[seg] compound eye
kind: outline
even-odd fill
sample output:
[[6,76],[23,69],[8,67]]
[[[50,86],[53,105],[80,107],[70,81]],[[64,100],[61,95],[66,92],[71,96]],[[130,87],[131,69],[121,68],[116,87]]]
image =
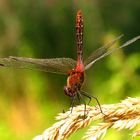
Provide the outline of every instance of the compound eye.
[[71,97],[72,95],[71,90],[72,89],[66,86],[64,86],[64,91],[65,95],[66,95]]
[[64,86],[64,92],[67,96],[69,93],[69,91],[67,86]]

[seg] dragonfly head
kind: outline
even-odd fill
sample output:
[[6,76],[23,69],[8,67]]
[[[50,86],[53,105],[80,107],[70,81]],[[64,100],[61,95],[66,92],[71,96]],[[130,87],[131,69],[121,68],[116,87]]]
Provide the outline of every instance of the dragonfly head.
[[74,95],[70,87],[66,86],[64,86],[64,91],[65,95],[70,96],[71,97],[75,95],[75,93]]

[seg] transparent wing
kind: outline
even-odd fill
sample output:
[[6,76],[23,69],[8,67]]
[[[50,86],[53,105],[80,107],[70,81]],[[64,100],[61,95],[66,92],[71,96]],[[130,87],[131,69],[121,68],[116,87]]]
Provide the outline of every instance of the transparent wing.
[[100,48],[91,54],[84,63],[85,65],[85,70],[89,69],[94,63],[102,58],[103,58],[108,55],[118,50],[131,44],[139,39],[140,39],[140,36],[135,37],[132,39],[126,42],[122,45],[117,48],[113,48],[112,46],[124,35],[122,35],[118,37],[111,42]]
[[19,57],[11,56],[7,58],[0,58],[0,66],[3,67],[10,67],[26,69],[31,69],[43,71],[53,73],[63,74],[67,74],[67,72],[74,68],[76,63],[76,61],[70,58],[60,58],[44,59],[37,59],[33,58]]

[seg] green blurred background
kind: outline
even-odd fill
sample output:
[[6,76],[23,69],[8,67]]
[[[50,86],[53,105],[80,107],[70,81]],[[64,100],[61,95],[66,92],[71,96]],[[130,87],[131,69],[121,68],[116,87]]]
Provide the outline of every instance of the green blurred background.
[[[27,0],[0,0],[0,57],[6,57],[10,55],[19,56],[41,58],[66,57],[76,58],[75,25],[75,18],[77,10],[81,8],[84,18],[84,59],[94,50],[121,34],[125,35],[121,41],[116,44],[117,46],[129,39],[140,34],[140,0],[128,0],[124,1],[120,0],[108,0],[104,1],[100,0],[77,0],[71,1],[61,0]],[[0,68],[0,140],[26,140],[31,139],[35,136],[42,133],[47,128],[51,126],[55,121],[54,117],[61,112],[69,109],[70,101],[69,97],[65,96],[63,91],[63,87],[66,83],[66,76],[41,72],[37,71],[12,69],[8,68]],[[102,104],[116,103],[129,96],[132,97],[139,96],[140,92],[140,88],[139,84],[140,80],[140,41],[137,41],[132,45],[117,52],[96,63],[88,72],[87,70],[85,84],[82,88],[89,93],[95,95]],[[111,129],[106,135],[105,140],[109,139],[116,140],[130,139],[131,136],[129,135],[132,131],[117,132]],[[68,140],[82,139],[81,138],[86,129],[83,129],[71,136]],[[96,105],[96,101],[92,101],[91,105]]]

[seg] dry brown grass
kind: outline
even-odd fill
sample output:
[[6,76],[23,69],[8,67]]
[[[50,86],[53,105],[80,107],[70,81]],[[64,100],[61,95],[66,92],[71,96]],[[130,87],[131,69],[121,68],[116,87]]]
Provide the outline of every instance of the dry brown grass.
[[[100,111],[99,108],[95,107],[87,106],[87,112],[86,110],[87,115],[88,116],[84,117],[84,105],[81,105],[73,108],[73,111],[71,115],[69,111],[65,113],[61,113],[55,118],[59,121],[54,124],[54,125],[47,129],[40,135],[35,137],[34,140],[62,140],[66,138],[79,129],[83,128],[87,126],[92,122],[96,120],[100,120],[103,122],[96,125],[98,126],[91,126],[91,127],[85,134],[83,138],[89,140],[96,140],[100,138],[103,138],[109,128],[113,128],[118,130],[127,129],[131,129],[135,127],[136,125],[140,123],[140,97],[134,98],[130,98],[130,97],[120,102],[122,103],[106,105],[102,105],[103,115]],[[132,135],[132,137],[140,136],[140,130],[136,130]]]

